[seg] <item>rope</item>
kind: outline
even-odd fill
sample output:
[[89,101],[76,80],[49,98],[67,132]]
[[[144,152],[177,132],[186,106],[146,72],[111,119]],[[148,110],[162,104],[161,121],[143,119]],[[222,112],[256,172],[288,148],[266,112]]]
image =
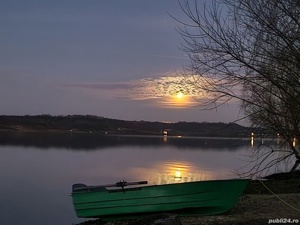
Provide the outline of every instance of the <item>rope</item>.
[[276,194],[261,181],[263,180],[259,180],[264,187],[271,193],[276,197],[282,202],[288,206],[294,209],[295,210],[300,212],[300,209],[297,208],[291,205],[287,202],[281,198]]

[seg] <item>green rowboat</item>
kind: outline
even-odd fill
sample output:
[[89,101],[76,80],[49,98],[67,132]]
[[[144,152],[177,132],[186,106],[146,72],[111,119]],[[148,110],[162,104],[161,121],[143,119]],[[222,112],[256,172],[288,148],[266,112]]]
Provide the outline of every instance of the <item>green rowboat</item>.
[[[152,213],[171,212],[184,215],[211,215],[224,213],[233,207],[240,196],[246,187],[249,181],[248,179],[233,179],[231,180],[218,180],[191,182],[160,185],[141,186],[148,183],[145,181],[128,183],[124,181],[109,185],[89,186],[82,184],[74,184],[72,188],[72,198],[77,217],[82,218],[97,218],[108,219],[120,217],[128,217]],[[133,187],[131,185],[139,185]]]

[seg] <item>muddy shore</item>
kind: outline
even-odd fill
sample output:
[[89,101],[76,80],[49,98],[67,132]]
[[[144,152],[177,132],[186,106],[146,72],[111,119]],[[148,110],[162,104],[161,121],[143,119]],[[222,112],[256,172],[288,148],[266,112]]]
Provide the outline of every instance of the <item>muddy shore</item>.
[[300,224],[300,171],[291,176],[285,176],[279,175],[263,181],[251,181],[234,208],[224,214],[220,215],[200,217],[177,217],[177,215],[169,214],[162,214],[154,215],[135,220],[129,220],[109,222],[99,220],[93,220],[82,223],[79,225],[160,225],[218,225],[233,224],[237,225],[244,224],[258,225],[267,224]]

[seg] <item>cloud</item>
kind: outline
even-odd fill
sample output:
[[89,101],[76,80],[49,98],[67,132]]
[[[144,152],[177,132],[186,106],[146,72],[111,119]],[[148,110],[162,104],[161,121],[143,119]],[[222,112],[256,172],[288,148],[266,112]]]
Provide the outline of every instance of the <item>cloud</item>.
[[107,90],[111,90],[126,89],[130,88],[130,84],[125,82],[118,82],[114,83],[88,83],[70,84],[65,84],[62,86],[69,87],[81,88],[92,89]]
[[[63,86],[71,88],[80,88],[92,92],[100,97],[107,99],[115,99],[142,101],[156,102],[154,104],[161,107],[189,107],[197,104],[199,99],[208,99],[210,98],[209,94],[204,92],[194,84],[199,84],[201,80],[201,77],[196,75],[192,76],[184,76],[168,73],[164,75],[152,78],[145,78],[136,80],[132,80],[124,82],[109,82],[87,83],[64,84]],[[178,97],[178,93],[181,93],[181,97]]]
[[194,77],[190,77],[186,76],[185,77],[178,75],[172,76],[164,76],[153,78],[147,78],[138,80],[134,82],[135,87],[130,93],[132,98],[144,100],[142,99],[172,97],[176,96],[179,92],[186,96],[198,98],[208,98],[208,95],[202,91],[194,85]]

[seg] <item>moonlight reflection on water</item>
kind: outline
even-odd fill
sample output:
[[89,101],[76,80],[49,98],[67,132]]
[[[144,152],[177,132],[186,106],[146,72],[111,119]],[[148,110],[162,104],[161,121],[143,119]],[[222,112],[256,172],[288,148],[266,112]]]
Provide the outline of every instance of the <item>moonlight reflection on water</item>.
[[147,178],[149,184],[154,184],[159,185],[164,184],[177,183],[197,181],[206,180],[211,180],[217,177],[220,177],[220,174],[206,169],[205,168],[190,162],[177,160],[178,161],[160,161],[153,163],[151,167],[138,167],[130,169],[130,173],[137,177],[143,177]]

